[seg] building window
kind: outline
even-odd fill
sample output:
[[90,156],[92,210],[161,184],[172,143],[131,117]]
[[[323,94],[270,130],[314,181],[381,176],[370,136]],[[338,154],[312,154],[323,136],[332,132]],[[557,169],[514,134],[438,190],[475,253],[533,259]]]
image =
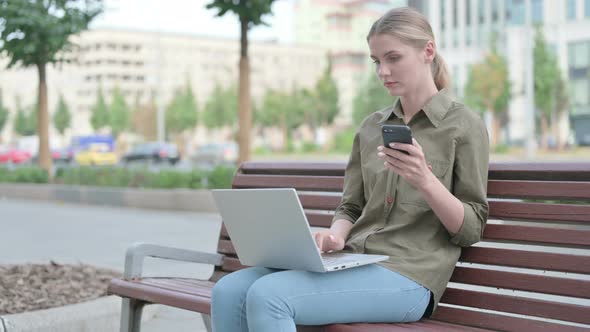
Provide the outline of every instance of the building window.
[[531,11],[532,23],[542,23],[543,21],[543,0],[532,0],[531,3]]
[[525,5],[524,0],[508,0],[506,4],[507,18],[509,23],[515,25],[523,25],[525,22]]
[[590,85],[588,79],[583,79],[579,80],[574,80],[570,81],[571,101],[572,106],[572,110],[571,114],[576,115],[582,113],[586,113],[589,111],[590,103]]
[[456,28],[458,27],[458,15],[459,17],[458,8],[458,0],[453,0],[452,4],[453,8],[452,12],[453,14],[453,27]]
[[466,0],[465,16],[465,20],[466,26],[470,26],[471,24],[471,0]]
[[569,76],[569,84],[571,96],[571,103],[572,107],[571,112],[572,115],[590,113],[590,41],[569,43],[568,48]]
[[575,20],[576,18],[576,0],[567,0],[566,3],[566,11],[567,19],[570,20]]
[[568,60],[570,69],[581,69],[585,68],[590,67],[590,41],[580,42],[570,43],[568,47]]
[[500,4],[499,1],[492,1],[491,6],[491,18],[492,22],[497,22],[499,19],[500,14],[499,12],[499,8]]
[[446,9],[446,1],[442,0],[440,4],[440,10],[441,26],[441,30],[444,30],[445,28],[446,19],[445,15]]
[[479,0],[478,3],[478,11],[479,23],[482,24],[485,22],[485,0]]

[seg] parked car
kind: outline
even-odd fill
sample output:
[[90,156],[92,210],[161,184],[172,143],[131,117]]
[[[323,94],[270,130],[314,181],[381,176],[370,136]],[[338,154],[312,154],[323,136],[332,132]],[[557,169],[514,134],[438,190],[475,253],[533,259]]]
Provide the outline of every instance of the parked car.
[[61,149],[56,149],[52,150],[52,158],[54,162],[69,163],[73,161],[74,157],[74,153],[73,149],[69,148],[59,148]]
[[122,158],[122,162],[127,163],[138,161],[143,161],[159,163],[165,162],[174,165],[180,160],[180,155],[176,144],[163,142],[149,142],[145,143],[141,143],[136,145],[126,154]]
[[111,151],[108,144],[100,143],[96,143],[94,144],[90,144],[86,150],[83,150],[77,153],[75,157],[76,162],[80,165],[113,165],[118,162],[118,158],[116,154]]
[[231,142],[233,143],[218,143],[206,144],[199,147],[197,149],[191,158],[192,162],[197,165],[213,166],[221,164],[234,165],[237,163],[238,155],[238,144]]
[[11,146],[3,145],[0,148],[0,164],[9,163],[16,164],[20,164],[29,161],[31,158],[31,153]]

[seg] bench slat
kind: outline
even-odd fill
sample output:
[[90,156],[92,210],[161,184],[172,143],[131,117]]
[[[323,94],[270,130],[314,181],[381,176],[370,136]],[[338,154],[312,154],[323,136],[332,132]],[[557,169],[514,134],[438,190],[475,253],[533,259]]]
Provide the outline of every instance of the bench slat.
[[590,205],[558,204],[533,203],[523,202],[510,202],[490,201],[490,218],[505,218],[513,220],[529,220],[552,221],[564,221],[590,223]]
[[236,252],[232,242],[229,240],[221,239],[218,241],[218,245],[217,249],[218,253],[220,253],[226,255],[236,256]]
[[492,162],[489,166],[489,170],[488,175],[490,179],[523,180],[540,180],[563,181],[590,181],[590,164],[587,162]]
[[441,302],[449,304],[492,310],[537,317],[561,320],[585,324],[590,324],[590,318],[587,306],[543,300],[526,298],[515,296],[488,293],[484,292],[448,287],[442,297]]
[[484,239],[493,240],[500,240],[517,241],[552,244],[579,246],[590,246],[590,230],[565,229],[533,226],[494,224],[487,224],[484,230]]
[[577,332],[584,331],[588,332],[589,329],[583,329],[579,327],[518,317],[508,316],[504,315],[463,309],[445,306],[439,306],[432,316],[432,319],[459,324],[484,328],[491,329],[495,331],[520,332],[535,332],[542,331],[565,332]]
[[193,293],[187,292],[180,292],[175,289],[169,289],[158,287],[152,284],[143,284],[144,280],[134,281],[128,281],[121,279],[112,279],[109,284],[107,292],[111,294],[129,298],[136,299],[149,303],[162,304],[187,310],[210,314],[210,310],[211,290],[214,284],[209,281],[198,281],[193,286]]
[[234,177],[233,188],[295,188],[298,190],[323,191],[342,191],[344,178],[340,176],[300,176],[290,175],[286,176],[280,175],[250,175],[238,174]]
[[307,218],[310,225],[316,227],[323,227],[328,228],[332,225],[331,224],[333,218],[333,215],[321,214],[322,213],[312,212],[306,212],[306,218]]
[[585,274],[590,274],[590,256],[527,251],[525,250],[519,250],[496,248],[474,247],[469,247],[462,250],[460,261],[464,262],[485,264],[502,266],[515,267],[576,273]]
[[488,180],[488,195],[492,197],[513,198],[546,199],[548,200],[553,199],[562,200],[560,199],[577,200],[590,200],[590,182],[570,182],[566,181],[560,182],[538,181],[525,181],[503,180]]
[[349,324],[334,324],[325,326],[323,332],[362,332],[366,331],[381,332],[405,332],[409,331],[432,332],[485,332],[489,330],[452,324],[433,320],[426,319],[418,322],[399,324],[371,324],[367,323]]
[[337,207],[341,200],[342,195],[333,195],[309,194],[298,194],[299,198],[304,209],[312,209],[334,211]]
[[[556,163],[548,162],[532,162],[526,163],[516,162],[491,162],[489,166],[489,179],[522,180],[582,181],[590,181],[590,170],[587,162],[560,162]],[[241,164],[240,171],[245,174],[294,174],[303,175],[308,174],[315,175],[319,174],[326,175],[343,176],[346,168],[346,162],[263,162],[249,161]]]
[[249,267],[248,266],[242,265],[239,260],[238,258],[226,257],[224,257],[223,263],[221,267],[222,271],[227,272],[232,272],[245,268]]
[[265,174],[288,175],[315,175],[338,176],[344,176],[346,164],[341,162],[246,162],[241,164],[240,171],[243,174]]
[[494,287],[515,290],[534,292],[556,295],[590,299],[590,280],[585,280],[565,278],[542,275],[533,275],[529,274],[494,270],[466,267],[458,266],[455,269],[451,279],[452,282],[483,286]]

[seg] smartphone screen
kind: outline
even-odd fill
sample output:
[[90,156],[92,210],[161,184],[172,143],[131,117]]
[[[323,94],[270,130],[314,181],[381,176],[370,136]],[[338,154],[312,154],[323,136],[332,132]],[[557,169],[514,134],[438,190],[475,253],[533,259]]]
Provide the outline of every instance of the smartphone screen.
[[412,144],[412,137],[411,130],[408,126],[404,125],[382,125],[382,129],[383,143],[385,147],[390,148],[390,143],[399,143]]

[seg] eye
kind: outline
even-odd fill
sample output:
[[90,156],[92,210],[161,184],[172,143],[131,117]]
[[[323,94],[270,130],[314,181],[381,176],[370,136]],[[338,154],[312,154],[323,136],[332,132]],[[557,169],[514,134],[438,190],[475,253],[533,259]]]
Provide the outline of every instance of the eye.
[[377,65],[379,64],[379,60],[375,59],[372,59],[372,62]]
[[387,60],[390,62],[394,62],[400,59],[400,57],[398,56],[391,56],[390,58],[389,56]]

